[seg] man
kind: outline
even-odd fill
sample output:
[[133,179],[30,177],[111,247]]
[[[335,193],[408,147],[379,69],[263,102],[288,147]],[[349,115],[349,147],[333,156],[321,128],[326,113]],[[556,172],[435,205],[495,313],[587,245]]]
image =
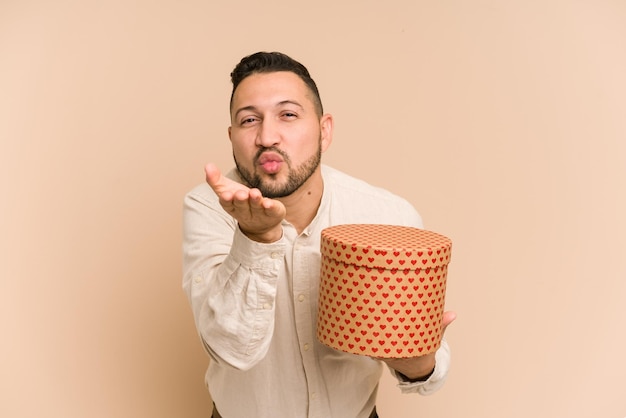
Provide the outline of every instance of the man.
[[[233,86],[230,106],[231,122],[228,132],[231,141],[236,168],[225,175],[211,163],[206,166],[206,184],[197,187],[186,196],[184,208],[184,288],[190,300],[199,334],[212,360],[205,378],[216,407],[213,417],[238,418],[292,418],[305,417],[328,418],[359,418],[376,417],[375,405],[378,383],[385,361],[397,379],[402,392],[431,393],[443,385],[449,365],[449,349],[444,341],[436,354],[401,360],[382,360],[335,351],[315,339],[320,263],[320,234],[323,229],[334,224],[357,223],[391,224],[421,227],[421,218],[412,206],[404,199],[320,164],[322,154],[332,142],[333,117],[324,113],[318,90],[305,67],[282,53],[256,53],[241,60],[231,75]],[[444,328],[454,319],[454,313],[446,312],[443,321]]]

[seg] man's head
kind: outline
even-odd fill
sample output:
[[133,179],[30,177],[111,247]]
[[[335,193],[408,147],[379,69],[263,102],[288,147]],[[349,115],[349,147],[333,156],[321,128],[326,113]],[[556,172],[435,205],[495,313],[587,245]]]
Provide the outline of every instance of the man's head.
[[277,198],[290,196],[306,185],[312,186],[309,190],[321,190],[321,175],[319,166],[322,154],[331,143],[333,126],[332,115],[323,114],[317,88],[305,67],[283,54],[277,53],[257,53],[243,59],[232,72],[233,88],[230,105],[231,125],[228,130],[233,149],[233,156],[240,176],[251,187],[258,188],[265,197]]
[[277,72],[285,71],[294,73],[304,82],[310,91],[312,100],[315,106],[317,114],[320,118],[323,114],[323,108],[319,92],[315,82],[311,77],[306,67],[297,61],[282,53],[278,52],[258,52],[251,55],[244,57],[237,65],[231,73],[231,79],[233,86],[230,103],[232,111],[232,102],[235,91],[239,85],[244,79],[253,74]]

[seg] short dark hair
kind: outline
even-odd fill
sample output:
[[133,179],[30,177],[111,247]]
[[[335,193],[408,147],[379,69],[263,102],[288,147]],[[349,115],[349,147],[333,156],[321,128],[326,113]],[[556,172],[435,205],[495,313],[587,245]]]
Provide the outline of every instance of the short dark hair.
[[258,73],[268,73],[284,71],[291,72],[297,75],[307,86],[312,93],[314,106],[319,117],[323,114],[323,108],[319,92],[315,82],[311,77],[306,67],[297,61],[282,53],[278,52],[258,52],[245,57],[239,62],[231,73],[231,79],[233,86],[230,102],[231,108],[235,90],[242,81],[249,76]]

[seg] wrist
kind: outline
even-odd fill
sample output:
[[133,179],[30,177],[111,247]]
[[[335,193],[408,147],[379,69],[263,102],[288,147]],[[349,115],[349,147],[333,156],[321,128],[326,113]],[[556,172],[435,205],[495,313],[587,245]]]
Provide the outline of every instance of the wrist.
[[267,231],[259,232],[253,232],[244,230],[240,225],[240,229],[243,234],[248,238],[253,241],[264,243],[272,243],[278,241],[282,238],[283,233],[281,224]]
[[427,381],[433,374],[435,370],[435,369],[434,365],[431,370],[425,374],[421,374],[408,376],[398,371],[399,372],[397,372],[401,379],[402,380],[407,383],[414,383]]

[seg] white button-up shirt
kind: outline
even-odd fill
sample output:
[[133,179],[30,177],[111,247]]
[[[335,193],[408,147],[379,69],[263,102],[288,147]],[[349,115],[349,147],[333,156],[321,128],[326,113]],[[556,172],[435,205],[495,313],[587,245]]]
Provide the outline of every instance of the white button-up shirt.
[[[320,270],[320,242],[322,229],[333,225],[351,223],[389,224],[422,227],[421,217],[406,200],[323,165],[324,191],[317,215],[308,227],[299,235],[290,223],[283,221],[283,237],[277,242],[266,244],[250,240],[241,233],[234,219],[222,209],[214,192],[206,183],[198,186],[186,196],[184,204],[184,268],[183,285],[190,302],[199,334],[211,359],[205,381],[221,415],[228,418],[353,418],[368,417],[375,405],[378,384],[384,364],[372,358],[340,352],[321,344],[316,337],[316,325]],[[438,389],[444,382],[449,366],[449,348],[444,340],[436,355],[436,369],[426,382],[406,383],[395,372],[401,391],[428,394]],[[228,176],[239,181],[235,171],[231,171]]]

